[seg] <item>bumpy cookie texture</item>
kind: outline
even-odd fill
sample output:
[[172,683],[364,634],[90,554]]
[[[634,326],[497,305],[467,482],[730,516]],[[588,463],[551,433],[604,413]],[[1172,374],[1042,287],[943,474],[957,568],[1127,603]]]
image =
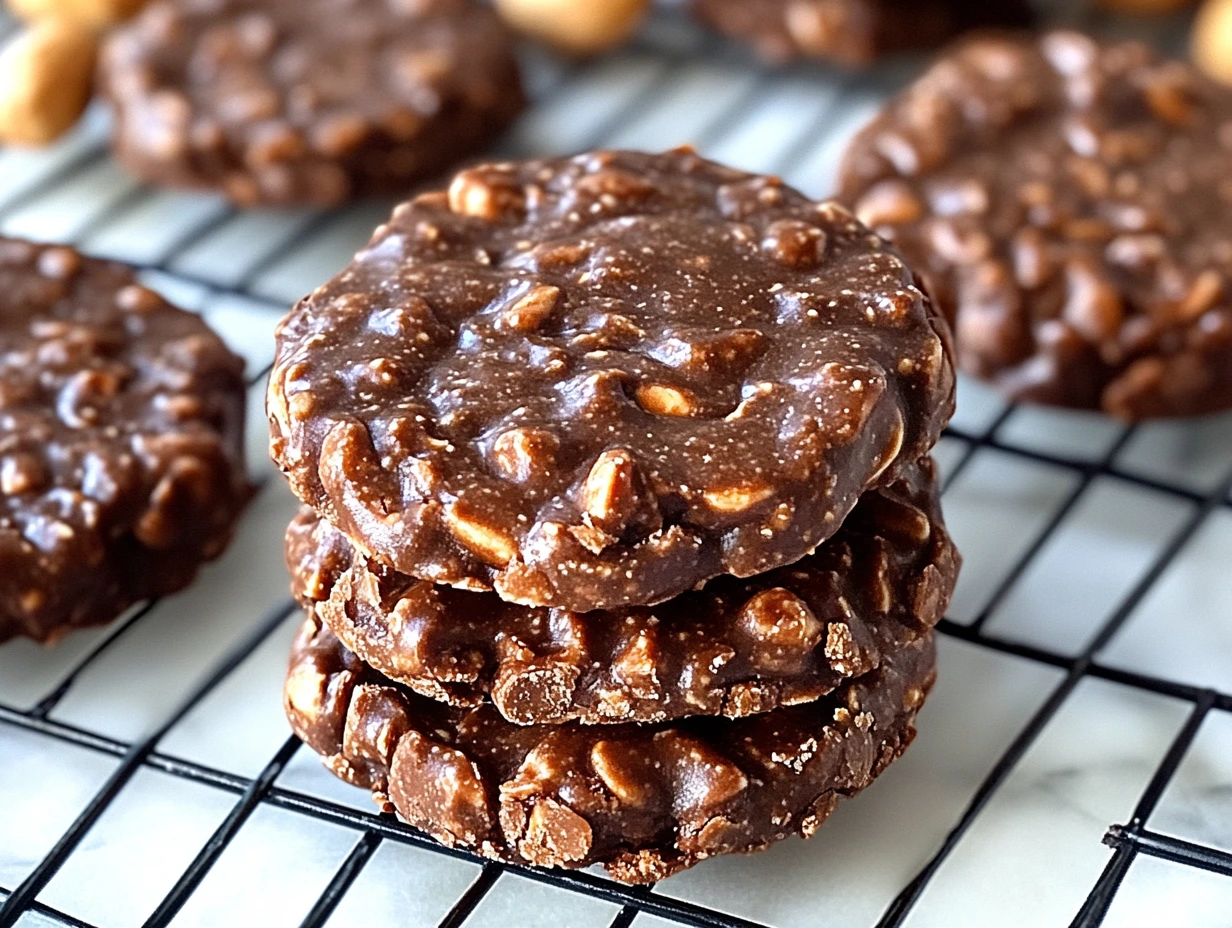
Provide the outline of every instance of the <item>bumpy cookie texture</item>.
[[741,720],[698,718],[656,726],[514,726],[503,720],[489,704],[471,710],[451,709],[387,681],[348,652],[329,631],[310,618],[295,645],[285,691],[285,708],[294,728],[340,778],[372,790],[377,800],[447,845],[465,847],[492,858],[536,866],[577,868],[601,862],[614,877],[629,882],[654,882],[715,855],[759,850],[792,834],[811,836],[842,796],[856,795],[907,748],[914,736],[913,721],[934,680],[935,653],[931,634],[888,658],[882,667],[816,702]]
[[1232,406],[1232,307],[1228,285],[1232,267],[1232,96],[1186,65],[1160,59],[1142,44],[1100,44],[1080,34],[1060,32],[1037,39],[982,39],[960,46],[896,101],[855,140],[845,160],[841,193],[863,219],[892,238],[925,278],[936,300],[955,321],[960,362],[968,372],[994,382],[1014,398],[1101,410],[1126,420],[1202,413]]
[[241,455],[244,408],[243,364],[198,317],[175,308],[137,283],[128,268],[83,257],[67,248],[0,239],[0,642],[17,634],[48,641],[74,627],[107,622],[138,600],[175,591],[189,584],[202,562],[221,552],[250,493]]
[[731,37],[751,43],[762,57],[775,63],[803,57],[820,58],[848,66],[866,66],[886,54],[938,46],[962,31],[978,27],[995,26],[1009,27],[1026,25],[1030,20],[1029,4],[1020,0],[834,0],[691,0],[691,9],[702,22]]
[[332,521],[362,551],[411,576],[475,590],[495,588],[505,600],[581,611],[661,602],[724,572],[743,578],[795,562],[833,534],[866,488],[890,482],[931,449],[952,409],[953,379],[944,326],[900,259],[838,206],[814,203],[775,179],[736,172],[679,150],[661,155],[603,151],[560,160],[493,165],[462,172],[446,192],[426,194],[401,207],[348,269],[301,303],[282,324],[269,395],[273,455],[302,499]]
[[240,205],[306,203],[329,206],[357,196],[408,193],[413,183],[478,150],[513,119],[525,104],[510,33],[490,9],[462,0],[160,0],[108,39],[100,70],[102,86],[116,112],[115,150],[122,161],[146,180],[171,185],[220,188]]
[[945,613],[960,561],[942,522],[930,461],[892,485],[866,493],[838,533],[802,561],[749,580],[722,577],[657,607],[580,613],[507,604],[494,594],[455,590],[399,574],[356,552],[339,532],[305,506],[287,533],[287,555],[295,594],[369,666],[425,696],[459,706],[477,706],[488,696],[506,719],[519,724],[544,724],[575,720],[590,724],[664,720],[691,715],[745,716],[818,699],[851,678],[874,670],[885,657],[928,633]]

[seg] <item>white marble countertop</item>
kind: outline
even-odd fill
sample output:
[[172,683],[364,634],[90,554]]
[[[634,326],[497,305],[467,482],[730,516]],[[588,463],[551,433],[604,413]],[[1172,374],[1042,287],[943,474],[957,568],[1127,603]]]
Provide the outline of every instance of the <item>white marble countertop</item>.
[[[982,387],[964,382],[956,431],[937,452],[952,479],[945,510],[968,563],[941,647],[940,679],[912,750],[860,799],[845,804],[812,842],[787,841],[762,855],[711,861],[658,887],[654,893],[769,926],[872,927],[913,876],[929,863],[1011,745],[1021,746],[903,921],[912,926],[1064,926],[1075,918],[1113,854],[1101,841],[1110,825],[1126,823],[1194,708],[1194,701],[1126,685],[1121,671],[1232,694],[1232,507],[1216,493],[1232,471],[1232,417],[1125,430],[1097,417],[1007,407]],[[0,233],[78,242],[84,249],[153,267],[148,279],[211,320],[248,359],[254,379],[250,449],[254,471],[267,480],[233,548],[193,588],[129,622],[77,634],[52,651],[17,641],[0,649],[0,890],[11,891],[29,877],[123,762],[119,754],[157,733],[153,756],[139,765],[36,897],[45,914],[27,913],[19,925],[84,924],[110,928],[143,924],[230,814],[251,779],[273,770],[278,801],[258,803],[174,920],[177,925],[297,926],[351,855],[373,853],[328,923],[424,927],[438,924],[478,878],[496,881],[465,922],[468,928],[604,927],[620,916],[620,905],[501,871],[391,840],[361,845],[357,830],[297,811],[297,796],[369,813],[367,797],[337,782],[307,749],[292,752],[280,706],[281,674],[296,618],[289,610],[280,539],[295,505],[266,460],[259,375],[272,359],[272,328],[283,307],[339,268],[387,211],[389,204],[364,204],[336,212],[235,212],[215,197],[149,190],[131,179],[105,155],[106,116],[97,111],[69,138],[48,152],[0,151]],[[693,33],[660,23],[642,43],[617,56],[571,70],[535,57],[530,63],[537,105],[500,147],[507,154],[562,152],[598,145],[660,148],[687,141],[736,166],[779,173],[812,194],[825,194],[841,143],[904,74],[901,68],[859,79],[804,68],[774,75],[730,54],[698,56]],[[1219,707],[1207,713],[1146,826],[1153,832],[1232,852],[1232,718]],[[1104,923],[1111,926],[1232,927],[1232,879],[1141,855],[1131,865]],[[179,707],[237,652],[236,667],[170,727]],[[1124,619],[1107,641],[1098,633],[1111,616]],[[1094,674],[1071,674],[1084,655],[1094,660]],[[996,640],[970,643],[972,621]],[[638,928],[672,923],[638,913]],[[268,766],[285,748],[286,768]]]

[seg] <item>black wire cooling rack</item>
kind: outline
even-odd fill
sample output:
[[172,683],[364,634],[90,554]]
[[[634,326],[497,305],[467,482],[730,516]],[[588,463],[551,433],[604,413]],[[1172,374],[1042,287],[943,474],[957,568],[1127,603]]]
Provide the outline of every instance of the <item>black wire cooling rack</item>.
[[[879,926],[903,925],[931,881],[1082,682],[1093,679],[1187,703],[1188,715],[1126,821],[1109,824],[1103,841],[1111,851],[1106,866],[1071,922],[1077,928],[1099,926],[1136,859],[1146,856],[1232,878],[1232,853],[1151,830],[1150,817],[1210,715],[1232,712],[1232,693],[1118,668],[1097,659],[1215,513],[1231,507],[1232,467],[1204,490],[1187,480],[1144,475],[1119,463],[1138,430],[1124,427],[1094,457],[1042,451],[1006,436],[1018,409],[1011,405],[977,427],[953,427],[947,437],[954,454],[947,472],[947,489],[984,453],[995,452],[1069,475],[1071,488],[992,587],[970,621],[943,621],[940,633],[980,648],[1059,671],[1060,679],[989,770],[935,853],[884,910]],[[536,871],[480,861],[465,852],[444,848],[390,816],[369,813],[277,783],[302,745],[288,737],[256,777],[241,776],[159,750],[168,733],[223,684],[295,611],[290,600],[253,620],[210,674],[147,736],[130,742],[52,718],[79,678],[152,613],[152,605],[136,610],[107,634],[28,709],[0,703],[0,724],[113,758],[119,763],[64,833],[18,886],[0,887],[0,928],[23,922],[93,928],[92,924],[40,902],[40,895],[142,769],[151,769],[235,798],[232,808],[143,924],[158,927],[172,922],[258,809],[268,806],[347,830],[355,836],[352,848],[301,922],[305,927],[325,924],[382,845],[387,841],[481,864],[478,874],[438,923],[444,928],[463,925],[502,876],[538,882],[617,905],[611,928],[627,928],[643,913],[679,925],[750,928],[758,923],[646,888],[630,888],[588,872]],[[632,143],[650,147],[668,125],[687,132],[703,151],[712,154],[753,111],[800,111],[792,130],[769,135],[756,146],[763,163],[755,166],[803,181],[826,170],[846,134],[901,74],[857,79],[807,71],[765,72],[668,20],[628,54],[584,68],[535,59],[530,70],[538,108],[504,146],[508,155]],[[1116,606],[1077,654],[1041,648],[989,631],[990,620],[1095,487],[1107,478],[1175,501],[1186,513],[1145,567],[1121,591]],[[220,203],[181,223],[173,235],[127,233],[155,282],[215,295],[243,295],[268,326],[285,305],[268,281],[270,270],[301,254],[300,265],[319,257],[318,280],[362,240],[361,222],[339,243],[326,234],[340,222],[335,214],[311,214],[278,226],[286,233],[272,246],[235,253],[212,273],[194,274],[185,258],[239,217]],[[111,170],[98,131],[83,140],[78,140],[0,182],[0,222],[30,209],[90,172]],[[83,243],[109,241],[108,230],[138,228],[156,193],[130,184],[82,209],[88,218],[64,230],[66,238]],[[704,81],[725,73],[727,81],[712,91]],[[0,809],[0,840],[11,810]],[[265,374],[252,377],[255,397]]]

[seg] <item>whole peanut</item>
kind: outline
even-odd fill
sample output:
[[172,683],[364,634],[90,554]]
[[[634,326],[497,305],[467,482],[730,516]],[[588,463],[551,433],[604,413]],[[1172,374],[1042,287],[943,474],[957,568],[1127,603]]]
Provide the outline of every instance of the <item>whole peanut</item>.
[[52,18],[66,20],[87,25],[93,28],[105,28],[134,16],[149,0],[9,0],[8,6],[17,17],[32,22]]
[[1223,83],[1232,85],[1232,0],[1206,0],[1195,21],[1192,39],[1192,55],[1196,64],[1211,77]]
[[639,26],[649,6],[650,0],[496,0],[496,8],[514,28],[571,54],[582,55],[594,54],[616,46],[629,37]]
[[91,96],[98,42],[94,33],[87,27],[66,21],[46,20],[34,24],[0,51],[0,141],[21,144],[44,145],[67,131],[80,117]]

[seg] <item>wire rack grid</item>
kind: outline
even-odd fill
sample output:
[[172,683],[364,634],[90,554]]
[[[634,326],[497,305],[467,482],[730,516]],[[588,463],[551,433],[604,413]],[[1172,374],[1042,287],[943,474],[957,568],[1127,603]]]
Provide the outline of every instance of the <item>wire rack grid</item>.
[[[1232,419],[1129,429],[1090,417],[1018,408],[964,382],[958,418],[937,452],[946,474],[947,512],[970,565],[950,617],[942,623],[942,683],[921,718],[919,744],[864,797],[842,810],[813,843],[791,842],[759,857],[712,862],[658,887],[629,888],[594,872],[545,872],[507,867],[444,848],[334,784],[278,720],[278,666],[297,620],[280,566],[280,534],[294,506],[267,464],[260,406],[273,325],[287,304],[338,269],[386,213],[389,204],[365,204],[337,212],[237,212],[216,198],[150,190],[129,179],[105,154],[106,115],[97,112],[50,153],[0,151],[0,233],[63,241],[141,266],[149,282],[209,319],[249,360],[252,379],[251,464],[263,488],[233,550],[188,593],[135,609],[109,629],[80,633],[52,653],[18,642],[0,650],[0,926],[327,925],[363,915],[371,924],[649,926],[1064,924],[1155,924],[1160,911],[1180,925],[1232,926],[1232,589],[1225,574],[1232,547]],[[499,148],[505,155],[694,143],[707,155],[755,170],[778,173],[810,193],[823,194],[843,141],[910,69],[857,78],[809,69],[766,72],[668,16],[626,53],[582,67],[527,54],[534,108]],[[292,865],[283,873],[264,872],[274,856]]]

